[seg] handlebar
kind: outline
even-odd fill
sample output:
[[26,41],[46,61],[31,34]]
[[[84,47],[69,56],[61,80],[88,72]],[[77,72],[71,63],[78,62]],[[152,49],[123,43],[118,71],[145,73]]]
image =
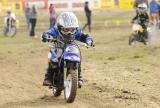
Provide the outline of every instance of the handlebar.
[[90,46],[85,43],[81,43],[77,45],[81,46],[85,46],[87,48],[95,47],[95,44],[92,45],[94,46]]
[[53,36],[49,36],[45,39],[49,40],[47,41],[52,43],[53,42],[58,42],[62,44],[66,44],[62,41],[58,40],[57,39],[52,37]]
[[[51,43],[58,42],[62,44],[64,45],[66,44],[62,41],[55,38],[51,36],[49,36],[45,39],[49,40],[47,41]],[[95,44],[94,44],[91,46],[90,46],[85,43],[83,43],[83,46],[87,47],[85,48],[95,47]],[[72,41],[78,46],[80,45],[81,47],[82,43],[81,45],[76,43],[77,42]],[[49,46],[52,47],[52,45]]]

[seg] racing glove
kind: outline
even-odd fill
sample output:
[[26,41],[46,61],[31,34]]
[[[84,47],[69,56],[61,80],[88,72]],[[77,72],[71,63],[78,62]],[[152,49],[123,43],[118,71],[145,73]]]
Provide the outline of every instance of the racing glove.
[[89,46],[94,46],[92,38],[88,37],[87,39],[86,37],[86,44]]
[[41,34],[41,40],[44,42],[50,41],[48,40],[54,38],[48,34],[44,32]]

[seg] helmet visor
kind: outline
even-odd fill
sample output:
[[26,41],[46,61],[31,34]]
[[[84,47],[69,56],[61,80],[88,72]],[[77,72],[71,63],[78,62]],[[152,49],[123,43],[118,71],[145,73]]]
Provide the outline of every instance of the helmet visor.
[[76,30],[76,28],[66,28],[62,27],[61,30],[61,32],[65,35],[71,35],[75,34]]

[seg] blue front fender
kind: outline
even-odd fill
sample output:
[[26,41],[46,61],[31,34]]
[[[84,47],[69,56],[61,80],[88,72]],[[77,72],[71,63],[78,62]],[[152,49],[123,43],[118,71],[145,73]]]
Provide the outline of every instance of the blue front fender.
[[80,57],[77,55],[73,53],[67,53],[67,51],[64,55],[64,60],[65,60],[73,62],[80,62]]

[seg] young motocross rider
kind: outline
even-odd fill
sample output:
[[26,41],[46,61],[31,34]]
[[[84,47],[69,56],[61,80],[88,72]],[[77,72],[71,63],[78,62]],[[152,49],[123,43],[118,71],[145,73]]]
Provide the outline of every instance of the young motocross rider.
[[136,19],[139,25],[140,24],[144,30],[143,33],[145,37],[145,39],[148,39],[148,36],[147,27],[149,23],[149,16],[147,10],[147,5],[144,3],[138,5],[137,10],[136,16],[132,19],[131,23],[135,23],[134,22]]
[[[47,32],[43,32],[41,36],[41,38],[43,42],[47,42],[48,40],[46,39],[50,36],[58,40],[60,40],[64,42],[65,43],[69,42],[72,39],[74,39],[85,43],[90,46],[94,45],[93,44],[93,41],[91,37],[86,34],[83,33],[81,29],[80,29],[78,24],[78,20],[74,13],[70,12],[62,12],[57,19],[57,23],[55,27],[50,28]],[[52,77],[53,73],[52,71],[56,70],[58,66],[58,61],[59,63],[57,56],[56,58],[57,52],[55,51],[55,47],[54,49],[51,49],[53,55],[52,56],[52,61],[51,59],[48,65],[47,72],[46,72],[43,84],[45,86],[51,86],[52,84]],[[78,75],[79,84],[82,84],[82,79],[81,72],[79,72]],[[61,46],[63,45],[58,45]]]
[[6,11],[7,15],[4,20],[5,25],[8,29],[9,24],[12,23],[10,24],[14,25],[16,21],[16,16],[13,12],[12,14],[11,8],[7,7],[9,8],[6,8]]

